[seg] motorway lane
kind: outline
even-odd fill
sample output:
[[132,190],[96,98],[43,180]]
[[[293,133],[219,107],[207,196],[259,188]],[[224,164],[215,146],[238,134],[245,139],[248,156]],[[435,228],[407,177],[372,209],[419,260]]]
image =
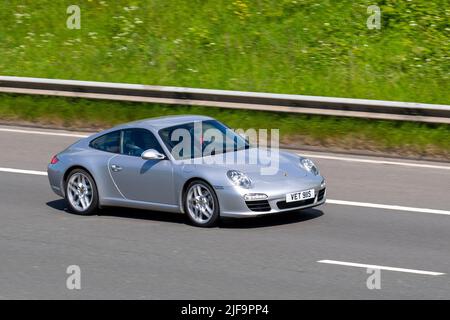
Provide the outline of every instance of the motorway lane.
[[[8,167],[33,170],[39,170],[46,171],[47,165],[53,155],[63,150],[80,138],[74,137],[58,136],[9,132],[0,131],[0,167]],[[71,132],[62,131],[56,130],[48,130],[29,128],[0,126],[0,129],[13,129],[30,131],[63,133],[74,134]],[[82,135],[87,133],[77,133]]]
[[[378,203],[446,210],[450,210],[450,197],[444,196],[450,188],[450,170],[423,168],[403,166],[340,161],[317,158],[312,158],[318,165],[322,174],[326,177],[328,186],[328,198],[353,201]],[[6,132],[0,131],[0,150],[4,150],[0,156],[0,167],[46,171],[47,164],[51,157],[79,139],[75,137],[55,136]],[[406,163],[439,165],[450,167],[450,163],[444,163],[417,161],[406,161]],[[60,135],[61,131],[38,129],[28,129],[34,131],[55,132]],[[23,130],[23,128],[17,127],[0,126],[0,128]],[[87,133],[62,131],[64,133],[83,135]],[[402,160],[382,158],[386,160],[397,162]],[[327,155],[319,153],[313,153],[305,151],[306,154]],[[357,159],[363,157],[351,157]]]
[[[213,298],[236,299],[253,298],[257,299],[360,298],[450,298],[450,262],[448,246],[450,242],[450,220],[448,216],[389,212],[381,210],[329,205],[303,212],[250,220],[228,220],[216,229],[201,229],[185,225],[181,215],[156,213],[118,208],[105,211],[100,216],[84,217],[66,213],[62,200],[56,200],[47,186],[46,177],[5,173],[1,173],[0,196],[0,262],[0,297],[17,299],[28,298],[101,298],[202,299]],[[382,271],[382,290],[368,290],[365,286],[367,275],[365,269],[317,264],[321,259],[330,259],[445,272],[444,276],[428,276]],[[82,272],[82,290],[70,291],[65,288],[66,267],[73,264],[79,265]]]
[[[100,216],[85,217],[75,216],[64,211],[65,205],[49,190],[47,177],[0,172],[0,298],[152,298],[157,299],[256,298],[274,299],[327,298],[450,298],[449,216],[334,205],[326,205],[314,209],[258,219],[224,221],[219,228],[205,230],[188,226],[181,215],[115,208],[102,211]],[[316,159],[328,181],[329,198],[423,207],[449,210],[448,189],[450,178],[448,170],[444,170],[357,163]],[[0,166],[43,171],[50,156],[77,139],[72,138],[0,132],[0,149],[11,151],[0,154]],[[365,283],[368,276],[365,269],[319,264],[322,259],[327,259],[444,272],[444,276],[428,276],[382,271],[382,290],[367,290]],[[70,291],[65,288],[66,266],[78,264],[82,271],[82,291]]]

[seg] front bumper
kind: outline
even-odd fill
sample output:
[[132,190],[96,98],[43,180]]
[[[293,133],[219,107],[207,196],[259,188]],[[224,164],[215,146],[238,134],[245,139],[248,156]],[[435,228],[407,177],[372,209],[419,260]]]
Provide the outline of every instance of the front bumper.
[[[220,209],[220,215],[224,217],[249,217],[265,215],[314,207],[325,203],[326,199],[326,187],[319,184],[311,186],[303,186],[294,189],[269,192],[262,192],[268,195],[268,200],[261,200],[245,201],[243,195],[244,192],[249,194],[248,190],[244,191],[230,187],[228,188],[216,189],[216,193],[219,199]],[[303,191],[303,190],[314,189],[315,191],[315,197],[311,199],[286,203],[286,198],[285,197],[287,193]],[[251,193],[258,193],[258,190],[252,190]]]

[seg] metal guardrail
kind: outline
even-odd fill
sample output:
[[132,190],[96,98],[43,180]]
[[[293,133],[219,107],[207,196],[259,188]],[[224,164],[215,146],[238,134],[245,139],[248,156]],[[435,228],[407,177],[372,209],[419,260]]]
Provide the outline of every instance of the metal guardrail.
[[251,92],[174,87],[86,81],[0,76],[0,92],[9,93],[42,95],[113,100],[170,104],[191,105],[279,112],[299,113],[332,116],[359,117],[373,119],[380,119],[450,124],[450,105],[427,104],[402,102],[310,96],[300,95],[263,93]]

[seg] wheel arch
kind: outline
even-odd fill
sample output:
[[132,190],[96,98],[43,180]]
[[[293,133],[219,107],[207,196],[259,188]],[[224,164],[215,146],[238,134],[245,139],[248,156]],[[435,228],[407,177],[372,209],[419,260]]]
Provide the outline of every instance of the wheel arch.
[[66,183],[69,175],[72,171],[77,169],[81,169],[87,172],[92,178],[98,193],[98,186],[95,178],[91,171],[84,166],[80,165],[72,165],[64,172],[63,179],[62,178],[63,190],[64,196],[66,196]]
[[186,213],[184,209],[184,198],[186,194],[188,185],[192,182],[195,181],[201,181],[205,183],[209,186],[210,186],[214,193],[217,199],[219,207],[219,215],[220,213],[220,206],[219,199],[215,190],[214,186],[208,181],[204,178],[200,177],[192,177],[185,181],[181,190],[180,197],[179,202],[180,200],[180,208],[182,213],[184,214]]

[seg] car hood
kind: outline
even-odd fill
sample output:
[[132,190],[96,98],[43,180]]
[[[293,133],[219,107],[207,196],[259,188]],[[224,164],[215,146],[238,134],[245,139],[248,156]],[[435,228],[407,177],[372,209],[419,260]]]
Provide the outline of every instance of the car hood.
[[[194,159],[194,163],[189,163],[184,166],[184,171],[191,171],[202,172],[208,175],[209,177],[214,176],[218,178],[222,177],[226,179],[226,172],[230,170],[237,170],[246,174],[254,183],[259,185],[272,184],[276,182],[289,183],[289,181],[295,181],[300,178],[304,178],[312,174],[307,171],[299,165],[300,156],[292,153],[282,151],[274,152],[268,149],[256,148],[239,151]],[[233,159],[239,159],[239,161],[225,161],[226,157]],[[198,163],[195,163],[196,159]]]

